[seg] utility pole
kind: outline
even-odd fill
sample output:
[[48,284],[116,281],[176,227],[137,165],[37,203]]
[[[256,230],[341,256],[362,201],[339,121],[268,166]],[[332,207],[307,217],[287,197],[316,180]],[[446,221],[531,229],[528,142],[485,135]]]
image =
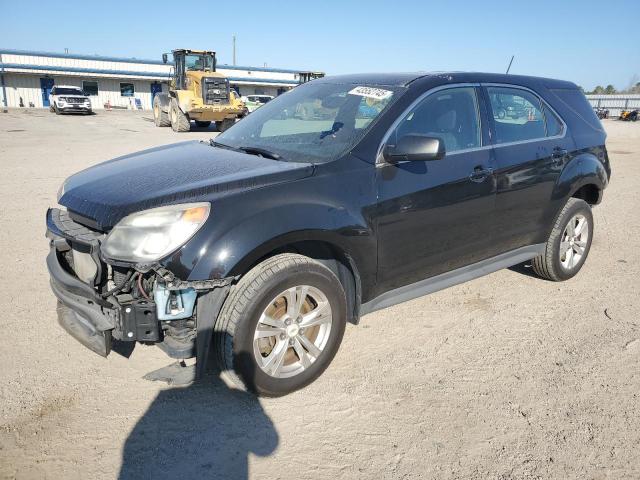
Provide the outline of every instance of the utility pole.
[[236,36],[234,35],[232,36],[233,54],[233,62],[232,60],[233,66],[236,66]]

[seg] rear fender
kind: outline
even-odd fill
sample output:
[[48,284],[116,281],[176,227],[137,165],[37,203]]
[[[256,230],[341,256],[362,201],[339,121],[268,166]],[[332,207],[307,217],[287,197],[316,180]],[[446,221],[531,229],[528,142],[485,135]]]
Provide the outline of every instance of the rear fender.
[[556,184],[549,203],[549,206],[545,213],[546,228],[541,233],[540,241],[546,241],[551,233],[560,212],[570,198],[582,187],[586,185],[595,185],[598,190],[598,199],[593,203],[597,204],[601,201],[603,189],[608,185],[608,174],[603,164],[591,150],[587,152],[580,152],[565,165]]
[[564,168],[556,184],[553,196],[554,200],[566,200],[570,197],[579,189],[585,185],[591,184],[597,186],[601,193],[607,187],[609,180],[609,176],[603,164],[597,157],[597,152],[590,151],[580,153],[571,159]]

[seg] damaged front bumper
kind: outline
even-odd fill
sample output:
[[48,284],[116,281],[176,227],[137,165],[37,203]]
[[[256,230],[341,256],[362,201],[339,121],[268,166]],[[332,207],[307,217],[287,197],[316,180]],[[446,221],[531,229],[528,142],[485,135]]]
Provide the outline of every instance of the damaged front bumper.
[[[108,265],[100,256],[100,245],[106,234],[91,229],[73,220],[65,210],[49,209],[47,213],[47,236],[50,240],[50,250],[47,261],[52,291],[58,300],[58,322],[72,336],[89,349],[105,357],[110,353],[113,340],[155,344],[173,358],[192,358],[199,350],[198,360],[207,353],[211,335],[212,324],[220,310],[202,313],[202,307],[210,302],[204,301],[210,293],[226,296],[232,278],[189,282],[178,279],[169,271],[158,266],[139,271],[133,266],[125,267]],[[117,268],[120,273],[120,284],[115,279]],[[197,321],[197,311],[201,314],[201,322]]]

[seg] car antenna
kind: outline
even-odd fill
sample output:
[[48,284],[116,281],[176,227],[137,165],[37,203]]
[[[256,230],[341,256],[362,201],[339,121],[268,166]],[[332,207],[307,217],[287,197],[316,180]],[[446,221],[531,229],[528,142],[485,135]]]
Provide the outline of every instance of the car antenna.
[[506,74],[508,74],[512,64],[515,56],[513,54],[512,56],[507,69],[506,72]]

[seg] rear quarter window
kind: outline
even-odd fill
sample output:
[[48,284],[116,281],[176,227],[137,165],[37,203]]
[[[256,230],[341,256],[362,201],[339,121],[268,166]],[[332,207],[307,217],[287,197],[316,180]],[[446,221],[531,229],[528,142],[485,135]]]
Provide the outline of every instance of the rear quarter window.
[[582,92],[576,89],[549,89],[553,94],[587,124],[593,128],[600,131],[604,131],[602,124],[596,115],[592,107]]

